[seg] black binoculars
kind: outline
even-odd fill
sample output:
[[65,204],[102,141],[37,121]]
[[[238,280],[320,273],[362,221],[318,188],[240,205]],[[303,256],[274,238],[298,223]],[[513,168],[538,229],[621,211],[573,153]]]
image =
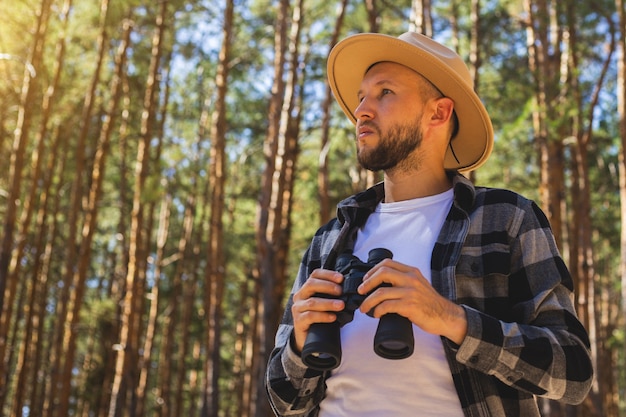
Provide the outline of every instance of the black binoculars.
[[[361,295],[356,290],[362,282],[364,276],[370,269],[383,260],[393,256],[390,250],[382,248],[375,248],[369,252],[367,262],[363,262],[349,252],[341,254],[336,261],[335,270],[341,273],[344,277],[342,286],[343,292],[338,298],[344,301],[345,305],[343,310],[337,314],[337,319],[331,323],[314,323],[309,329],[301,355],[304,363],[310,368],[323,371],[331,370],[339,366],[342,354],[340,336],[340,328],[353,320],[354,312],[368,295]],[[389,359],[403,359],[411,355],[414,349],[414,342],[412,324],[407,318],[394,313],[390,313],[381,316],[374,338],[374,350],[379,356]],[[332,298],[327,294],[316,294],[320,297]]]

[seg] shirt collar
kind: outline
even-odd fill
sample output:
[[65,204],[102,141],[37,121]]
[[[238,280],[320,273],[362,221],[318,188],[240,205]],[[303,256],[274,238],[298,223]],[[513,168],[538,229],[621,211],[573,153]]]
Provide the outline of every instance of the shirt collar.
[[[383,182],[381,182],[366,190],[351,196],[343,200],[338,204],[337,213],[337,217],[340,223],[348,221],[358,226],[362,225],[365,220],[372,213],[379,202],[383,201],[384,197],[384,187]],[[449,174],[452,181],[454,192],[454,202],[457,206],[466,211],[470,210],[474,203],[475,195],[475,188],[471,181],[459,173],[452,170]]]

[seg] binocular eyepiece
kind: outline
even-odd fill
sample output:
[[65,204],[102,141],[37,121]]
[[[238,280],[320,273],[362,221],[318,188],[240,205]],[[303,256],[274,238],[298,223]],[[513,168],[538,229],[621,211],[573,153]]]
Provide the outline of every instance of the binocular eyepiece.
[[[345,305],[344,309],[337,314],[337,319],[331,323],[314,323],[310,328],[302,352],[302,360],[308,367],[318,370],[325,371],[333,369],[340,365],[342,355],[340,333],[340,328],[354,319],[354,312],[368,295],[358,294],[357,289],[362,282],[364,275],[372,268],[383,260],[393,256],[390,250],[382,248],[375,248],[369,252],[367,262],[363,262],[349,252],[341,254],[336,261],[335,269],[345,276],[342,285],[343,293],[338,298],[344,301]],[[403,359],[411,355],[414,350],[414,342],[412,324],[407,318],[394,313],[389,313],[381,317],[374,338],[374,350],[379,356],[389,359]],[[331,298],[328,294],[317,294],[317,296]]]

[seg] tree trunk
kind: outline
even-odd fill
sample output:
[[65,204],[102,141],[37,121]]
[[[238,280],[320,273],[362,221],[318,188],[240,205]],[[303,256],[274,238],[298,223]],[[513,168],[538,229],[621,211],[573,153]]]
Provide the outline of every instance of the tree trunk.
[[70,205],[67,220],[67,239],[70,243],[65,246],[65,268],[63,272],[63,284],[57,306],[56,316],[61,318],[55,322],[53,337],[53,345],[51,349],[51,375],[50,382],[46,386],[46,404],[44,408],[46,417],[55,417],[58,404],[61,400],[60,393],[63,374],[62,370],[64,354],[63,348],[65,329],[65,319],[68,314],[70,291],[77,257],[78,237],[78,226],[82,213],[82,200],[84,195],[83,182],[86,143],[92,119],[92,113],[97,87],[100,81],[100,71],[108,51],[107,45],[108,37],[106,26],[108,11],[108,0],[101,0],[98,43],[98,57],[89,90],[85,96],[81,118],[82,125],[77,142],[74,147],[75,171],[70,200]]
[[211,141],[211,164],[209,178],[211,191],[207,264],[204,286],[205,287],[204,302],[205,311],[208,316],[208,324],[206,337],[208,357],[206,361],[202,415],[206,417],[218,417],[219,408],[219,392],[222,307],[226,264],[224,254],[223,220],[227,164],[226,150],[227,114],[226,101],[228,89],[228,79],[232,45],[234,33],[234,0],[227,0],[224,15],[222,34],[222,43],[215,82],[216,88],[215,106],[212,115],[210,135]]
[[[327,79],[325,81],[325,97],[322,106],[321,145],[321,149],[319,159],[318,178],[319,214],[320,225],[327,223],[333,215],[333,208],[329,197],[330,191],[328,165],[328,158],[331,142],[329,137],[330,133],[331,106],[334,99]],[[329,51],[337,43],[342,29],[348,0],[342,0],[341,4],[329,44]]]
[[[269,354],[267,350],[268,340],[272,338],[271,332],[274,325],[272,309],[276,307],[273,285],[279,278],[274,275],[275,251],[274,233],[272,228],[275,223],[276,207],[272,205],[272,196],[276,193],[275,188],[279,179],[274,177],[276,171],[275,162],[278,149],[278,140],[281,109],[285,90],[284,73],[289,2],[285,0],[279,2],[274,40],[274,78],[269,106],[268,118],[269,123],[268,130],[264,145],[264,151],[266,167],[262,178],[261,193],[258,207],[256,236],[257,244],[257,270],[255,274],[261,286],[260,316],[258,323],[257,340],[258,355],[255,359],[257,365],[253,370],[256,377],[253,389],[259,394],[262,390],[265,361]],[[258,407],[255,415],[260,417],[267,414]]]
[[183,407],[188,403],[192,403],[195,398],[189,393],[188,399],[191,401],[185,401],[185,386],[188,380],[188,375],[190,375],[189,368],[187,364],[191,348],[191,334],[193,315],[195,309],[194,298],[198,287],[195,279],[189,279],[182,282],[182,308],[180,324],[180,329],[182,333],[179,337],[180,342],[177,360],[177,366],[178,372],[174,395],[174,411],[173,416],[192,415],[196,415]]
[[[147,179],[150,162],[149,147],[154,131],[154,123],[157,111],[157,104],[158,76],[163,49],[163,39],[165,35],[168,1],[164,0],[160,3],[158,15],[156,19],[156,28],[153,35],[151,59],[144,98],[139,141],[135,169],[135,186],[133,196],[133,205],[131,216],[128,268],[126,278],[126,290],[122,305],[120,335],[117,354],[115,362],[115,373],[108,413],[109,417],[117,417],[125,414],[123,407],[127,399],[126,396],[128,392],[132,394],[137,383],[137,376],[133,361],[137,356],[139,346],[136,344],[139,330],[137,326],[138,315],[142,313],[136,310],[142,303],[142,289],[144,285],[140,278],[145,277],[146,259],[145,248],[147,244],[145,233],[143,201],[145,180]],[[132,414],[132,410],[126,410],[127,412]]]
[[[37,221],[39,233],[39,240],[44,249],[37,248],[37,253],[41,253],[41,268],[33,268],[33,273],[39,275],[39,279],[42,283],[41,288],[41,296],[38,300],[37,308],[39,319],[39,329],[35,332],[40,335],[37,342],[33,362],[34,363],[32,381],[36,381],[39,372],[47,377],[42,379],[44,383],[34,385],[30,398],[30,406],[32,414],[43,416],[48,407],[49,401],[46,395],[50,380],[51,368],[49,360],[53,346],[43,341],[53,340],[54,331],[47,331],[45,324],[46,320],[46,310],[48,289],[52,286],[53,277],[52,272],[52,258],[53,250],[59,234],[59,217],[61,202],[61,194],[62,181],[54,186],[53,180],[55,169],[57,176],[64,172],[67,161],[67,157],[59,157],[67,153],[69,140],[66,132],[57,130],[46,172],[50,173],[49,184],[45,187],[41,197]],[[59,318],[53,315],[47,319],[50,323],[50,327],[54,329]],[[51,224],[48,229],[47,201],[49,198],[51,207],[49,211]]]
[[[36,138],[36,151],[32,156],[32,181],[28,197],[25,201],[19,223],[18,244],[12,258],[9,273],[11,282],[18,282],[20,275],[21,261],[28,238],[28,231],[37,200],[44,208],[40,213],[38,220],[40,239],[37,240],[37,248],[42,251],[44,246],[42,232],[46,231],[42,224],[46,211],[47,195],[51,182],[50,171],[41,169],[45,162],[44,151],[54,99],[62,71],[65,49],[65,36],[61,35],[58,42],[55,59],[54,77],[44,96],[42,106],[42,118],[39,131]],[[17,377],[12,409],[12,416],[21,417],[25,398],[27,394],[27,385],[30,374],[31,356],[36,352],[39,336],[41,313],[37,308],[38,297],[45,297],[45,292],[41,292],[41,288],[44,284],[38,275],[39,257],[34,257],[35,261],[29,293],[26,314],[24,334],[14,372]],[[66,0],[63,7],[61,18],[64,30],[67,26],[71,0]],[[52,158],[56,158],[56,149],[51,147]],[[37,186],[38,182],[46,184],[44,190]],[[9,313],[5,320],[10,320]]]
[[[118,187],[118,201],[123,202],[119,207],[120,213],[116,228],[117,232],[116,237],[117,243],[111,254],[111,270],[108,275],[108,282],[105,282],[105,295],[119,304],[123,298],[124,282],[128,265],[128,250],[127,239],[129,211],[126,204],[129,200],[128,195],[129,191],[127,173],[129,169],[126,162],[130,124],[130,97],[128,77],[125,71],[122,75],[122,105],[118,141],[119,162],[118,171],[119,182]],[[107,417],[115,369],[110,364],[114,362],[115,352],[111,347],[115,346],[118,341],[119,329],[119,321],[116,320],[101,341],[102,364],[108,364],[104,367],[101,385],[102,389],[93,413],[99,417]]]
[[[241,402],[244,406],[243,407],[242,417],[249,417],[257,415],[257,403],[261,403],[257,400],[257,396],[261,390],[257,390],[258,376],[257,372],[259,368],[265,369],[265,363],[260,363],[263,359],[260,353],[261,347],[259,333],[261,326],[260,322],[262,319],[261,315],[262,311],[261,309],[262,299],[259,297],[255,297],[249,308],[249,333],[247,339],[245,355],[245,362],[249,371],[245,375],[243,383],[242,396]],[[252,285],[254,294],[258,294],[262,292],[261,284],[258,279],[253,279]],[[265,393],[263,393],[263,400],[265,397]]]
[[[619,157],[620,198],[621,228],[621,245],[619,269],[621,280],[621,310],[619,315],[620,319],[616,325],[621,329],[623,334],[626,334],[626,321],[625,317],[626,311],[626,41],[625,37],[626,31],[626,6],[623,0],[615,0],[618,17],[618,22],[619,26],[617,32],[619,34],[617,44],[618,55],[617,64],[618,69],[617,74],[617,94],[619,121],[619,131],[621,142]],[[626,391],[626,383],[622,377],[621,384],[617,389],[622,393]],[[623,364],[625,352],[622,348],[621,358]]]
[[266,168],[262,181],[261,197],[259,204],[257,230],[257,270],[255,274],[262,288],[262,300],[259,308],[258,335],[260,339],[258,361],[253,371],[256,376],[256,389],[257,402],[255,416],[268,416],[271,412],[265,395],[264,384],[264,371],[268,356],[273,346],[273,336],[277,328],[282,309],[282,302],[286,281],[285,263],[290,231],[291,194],[293,185],[293,172],[296,163],[299,116],[292,116],[296,102],[297,80],[299,56],[298,52],[300,25],[301,2],[294,6],[290,39],[291,70],[288,75],[289,82],[284,82],[284,69],[287,53],[287,28],[289,3],[281,0],[275,37],[274,80],[269,116],[269,128],[265,143]]
[[34,114],[39,108],[31,105],[35,100],[37,92],[38,80],[35,74],[39,71],[43,72],[41,66],[51,8],[51,0],[41,0],[39,12],[31,48],[30,65],[25,66],[19,103],[18,115],[11,152],[7,186],[8,192],[2,223],[3,230],[0,245],[0,376],[0,411],[4,406],[6,399],[6,388],[7,364],[5,360],[8,336],[11,320],[13,301],[16,291],[18,280],[15,274],[11,280],[10,266],[12,255],[18,207],[21,198],[22,179],[26,149]]
[[431,0],[412,0],[411,5],[411,11],[409,25],[409,30],[431,37],[433,36],[433,30],[432,7]]
[[[162,341],[162,347],[160,351],[160,375],[159,394],[163,401],[158,413],[159,415],[168,417],[182,415],[178,409],[180,405],[176,394],[180,387],[184,372],[184,368],[181,364],[182,349],[178,349],[178,353],[175,353],[175,342],[181,339],[181,331],[183,338],[187,337],[188,328],[184,321],[179,319],[179,306],[183,306],[183,311],[186,307],[183,290],[183,276],[185,272],[184,266],[186,259],[187,244],[192,237],[193,225],[193,215],[195,211],[195,190],[192,190],[186,205],[183,226],[183,233],[179,241],[176,257],[177,263],[175,271],[171,280],[171,288],[169,298],[168,312],[165,318],[165,336]],[[178,375],[173,371],[178,370]],[[136,414],[140,416],[141,412]]]
[[[137,249],[137,254],[136,258],[141,260],[143,267],[136,268],[132,298],[134,304],[131,309],[130,328],[134,330],[129,337],[127,345],[137,348],[128,350],[126,354],[131,357],[127,361],[140,366],[134,366],[129,374],[125,397],[124,413],[133,416],[143,416],[143,411],[139,411],[139,394],[141,382],[144,356],[147,352],[145,348],[140,348],[142,336],[144,347],[153,334],[143,333],[144,327],[145,294],[147,290],[147,264],[148,254],[152,253],[152,232],[154,228],[155,215],[157,202],[154,198],[143,202],[146,207],[143,213],[143,220],[141,239],[141,247]],[[154,115],[152,119],[155,126],[149,125],[148,129],[151,140],[156,139],[156,147],[152,155],[146,150],[147,166],[159,166],[163,149],[164,127],[169,99],[169,66],[172,54],[168,54],[164,63],[166,74],[163,81],[164,87],[163,100],[159,118],[157,114],[158,100],[154,104]],[[166,195],[162,198],[159,218],[157,242],[156,243],[157,259],[155,264],[153,291],[156,287],[156,302],[150,305],[151,313],[156,313],[158,305],[158,287],[162,270],[163,253],[168,233],[171,201],[167,201],[171,196]],[[167,180],[161,179],[165,194],[169,194]],[[161,177],[161,173],[157,169],[152,178]],[[164,199],[167,205],[163,207]],[[149,300],[155,301],[154,297]],[[158,90],[158,85],[154,88]]]
[[166,193],[162,202],[161,206],[157,236],[157,244],[155,260],[154,282],[149,296],[150,304],[147,321],[146,333],[143,348],[143,354],[140,358],[138,366],[139,374],[139,378],[136,390],[136,415],[143,416],[145,412],[146,393],[149,375],[151,367],[152,354],[157,326],[157,319],[159,304],[159,288],[162,271],[165,245],[167,241],[169,229],[170,213],[171,202],[172,198],[171,194]]
[[[576,126],[573,136],[577,139],[574,182],[580,198],[572,207],[575,214],[573,235],[577,241],[576,268],[576,282],[578,289],[578,298],[586,301],[577,305],[580,315],[586,319],[592,341],[592,353],[596,363],[598,385],[594,387],[583,406],[578,408],[580,416],[593,416],[618,415],[618,405],[615,400],[618,396],[613,368],[613,350],[607,342],[612,336],[620,317],[615,308],[614,303],[604,300],[603,291],[598,291],[606,280],[596,272],[593,239],[592,210],[588,150],[593,140],[594,119],[603,85],[610,67],[616,47],[615,34],[611,17],[607,16],[605,20],[610,28],[611,44],[601,72],[597,78],[585,117],[581,90],[577,77],[568,77],[576,100]],[[577,5],[576,1],[567,1],[569,51],[578,51],[578,35],[576,21],[578,17],[576,13]],[[575,73],[580,66],[578,53],[570,54],[569,68],[571,73]],[[609,289],[613,284],[607,283]]]
[[48,275],[50,260],[50,255],[57,229],[55,220],[52,225],[48,225],[48,216],[58,212],[54,207],[50,208],[51,203],[55,203],[52,181],[55,173],[63,172],[63,159],[58,164],[58,154],[66,149],[67,141],[57,133],[51,145],[51,154],[48,159],[45,171],[47,174],[44,179],[43,185],[40,190],[39,205],[36,220],[37,237],[35,239],[35,261],[31,271],[33,286],[33,301],[28,322],[32,322],[32,337],[30,351],[24,354],[24,366],[30,368],[29,375],[25,375],[26,384],[31,381],[29,405],[32,415],[42,415],[42,410],[37,408],[37,401],[44,396],[41,384],[36,383],[38,372],[45,373],[46,366],[41,363],[43,347],[43,343],[47,338],[46,330],[44,325],[46,314],[45,308],[50,280]]
[[563,248],[562,217],[564,178],[564,162],[562,137],[550,131],[549,124],[561,121],[557,118],[561,101],[559,97],[559,79],[562,56],[561,52],[562,36],[561,29],[550,19],[553,14],[546,0],[524,0],[524,7],[528,17],[527,24],[527,40],[530,70],[534,77],[535,100],[537,105],[537,110],[533,112],[533,128],[539,151],[540,171],[540,195],[541,205],[545,211],[551,223],[555,238],[559,247]]
[[244,385],[244,376],[248,370],[246,367],[245,354],[247,343],[247,335],[250,329],[249,323],[245,323],[249,306],[253,302],[250,298],[250,281],[244,280],[240,283],[239,290],[240,299],[237,307],[236,322],[236,335],[234,347],[233,372],[233,379],[229,388],[232,394],[231,398],[234,400],[229,408],[230,415],[242,417],[248,417],[244,412],[244,405],[242,401]]
[[82,240],[79,250],[78,263],[74,270],[67,314],[65,318],[66,325],[63,340],[63,355],[64,365],[61,369],[61,384],[59,394],[59,403],[58,416],[64,416],[69,414],[72,373],[75,355],[77,339],[76,331],[80,322],[80,311],[82,307],[88,270],[91,262],[92,243],[96,229],[99,207],[99,203],[103,190],[106,162],[110,152],[110,139],[112,134],[121,94],[121,80],[126,60],[126,53],[130,39],[131,26],[129,21],[125,23],[124,38],[116,56],[116,72],[112,82],[111,95],[107,114],[103,123],[98,141],[98,148],[95,156],[88,201],[82,233]]

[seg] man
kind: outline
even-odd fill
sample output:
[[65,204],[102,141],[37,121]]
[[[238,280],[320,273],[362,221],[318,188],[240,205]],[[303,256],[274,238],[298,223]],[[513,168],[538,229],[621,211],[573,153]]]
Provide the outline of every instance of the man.
[[[367,169],[384,171],[384,182],[339,203],[337,217],[318,231],[303,259],[266,372],[267,389],[274,411],[278,416],[447,416],[540,416],[536,396],[580,404],[589,391],[593,374],[587,334],[574,312],[572,280],[559,254],[546,217],[534,203],[510,191],[475,187],[459,173],[477,168],[485,162],[492,150],[493,130],[488,114],[473,89],[470,73],[458,54],[420,34],[406,33],[397,38],[379,34],[358,34],[338,43],[328,57],[328,76],[333,93],[346,115],[355,123],[359,164]],[[363,299],[352,320],[340,327],[342,356],[335,370],[306,365],[301,356],[312,325],[334,322],[347,303],[341,298],[344,275],[334,270],[338,255],[347,251],[365,262],[372,248],[387,248],[394,255],[370,268],[357,290]],[[393,360],[378,356],[371,347],[380,317],[393,312],[411,321],[416,348],[409,357]]]

